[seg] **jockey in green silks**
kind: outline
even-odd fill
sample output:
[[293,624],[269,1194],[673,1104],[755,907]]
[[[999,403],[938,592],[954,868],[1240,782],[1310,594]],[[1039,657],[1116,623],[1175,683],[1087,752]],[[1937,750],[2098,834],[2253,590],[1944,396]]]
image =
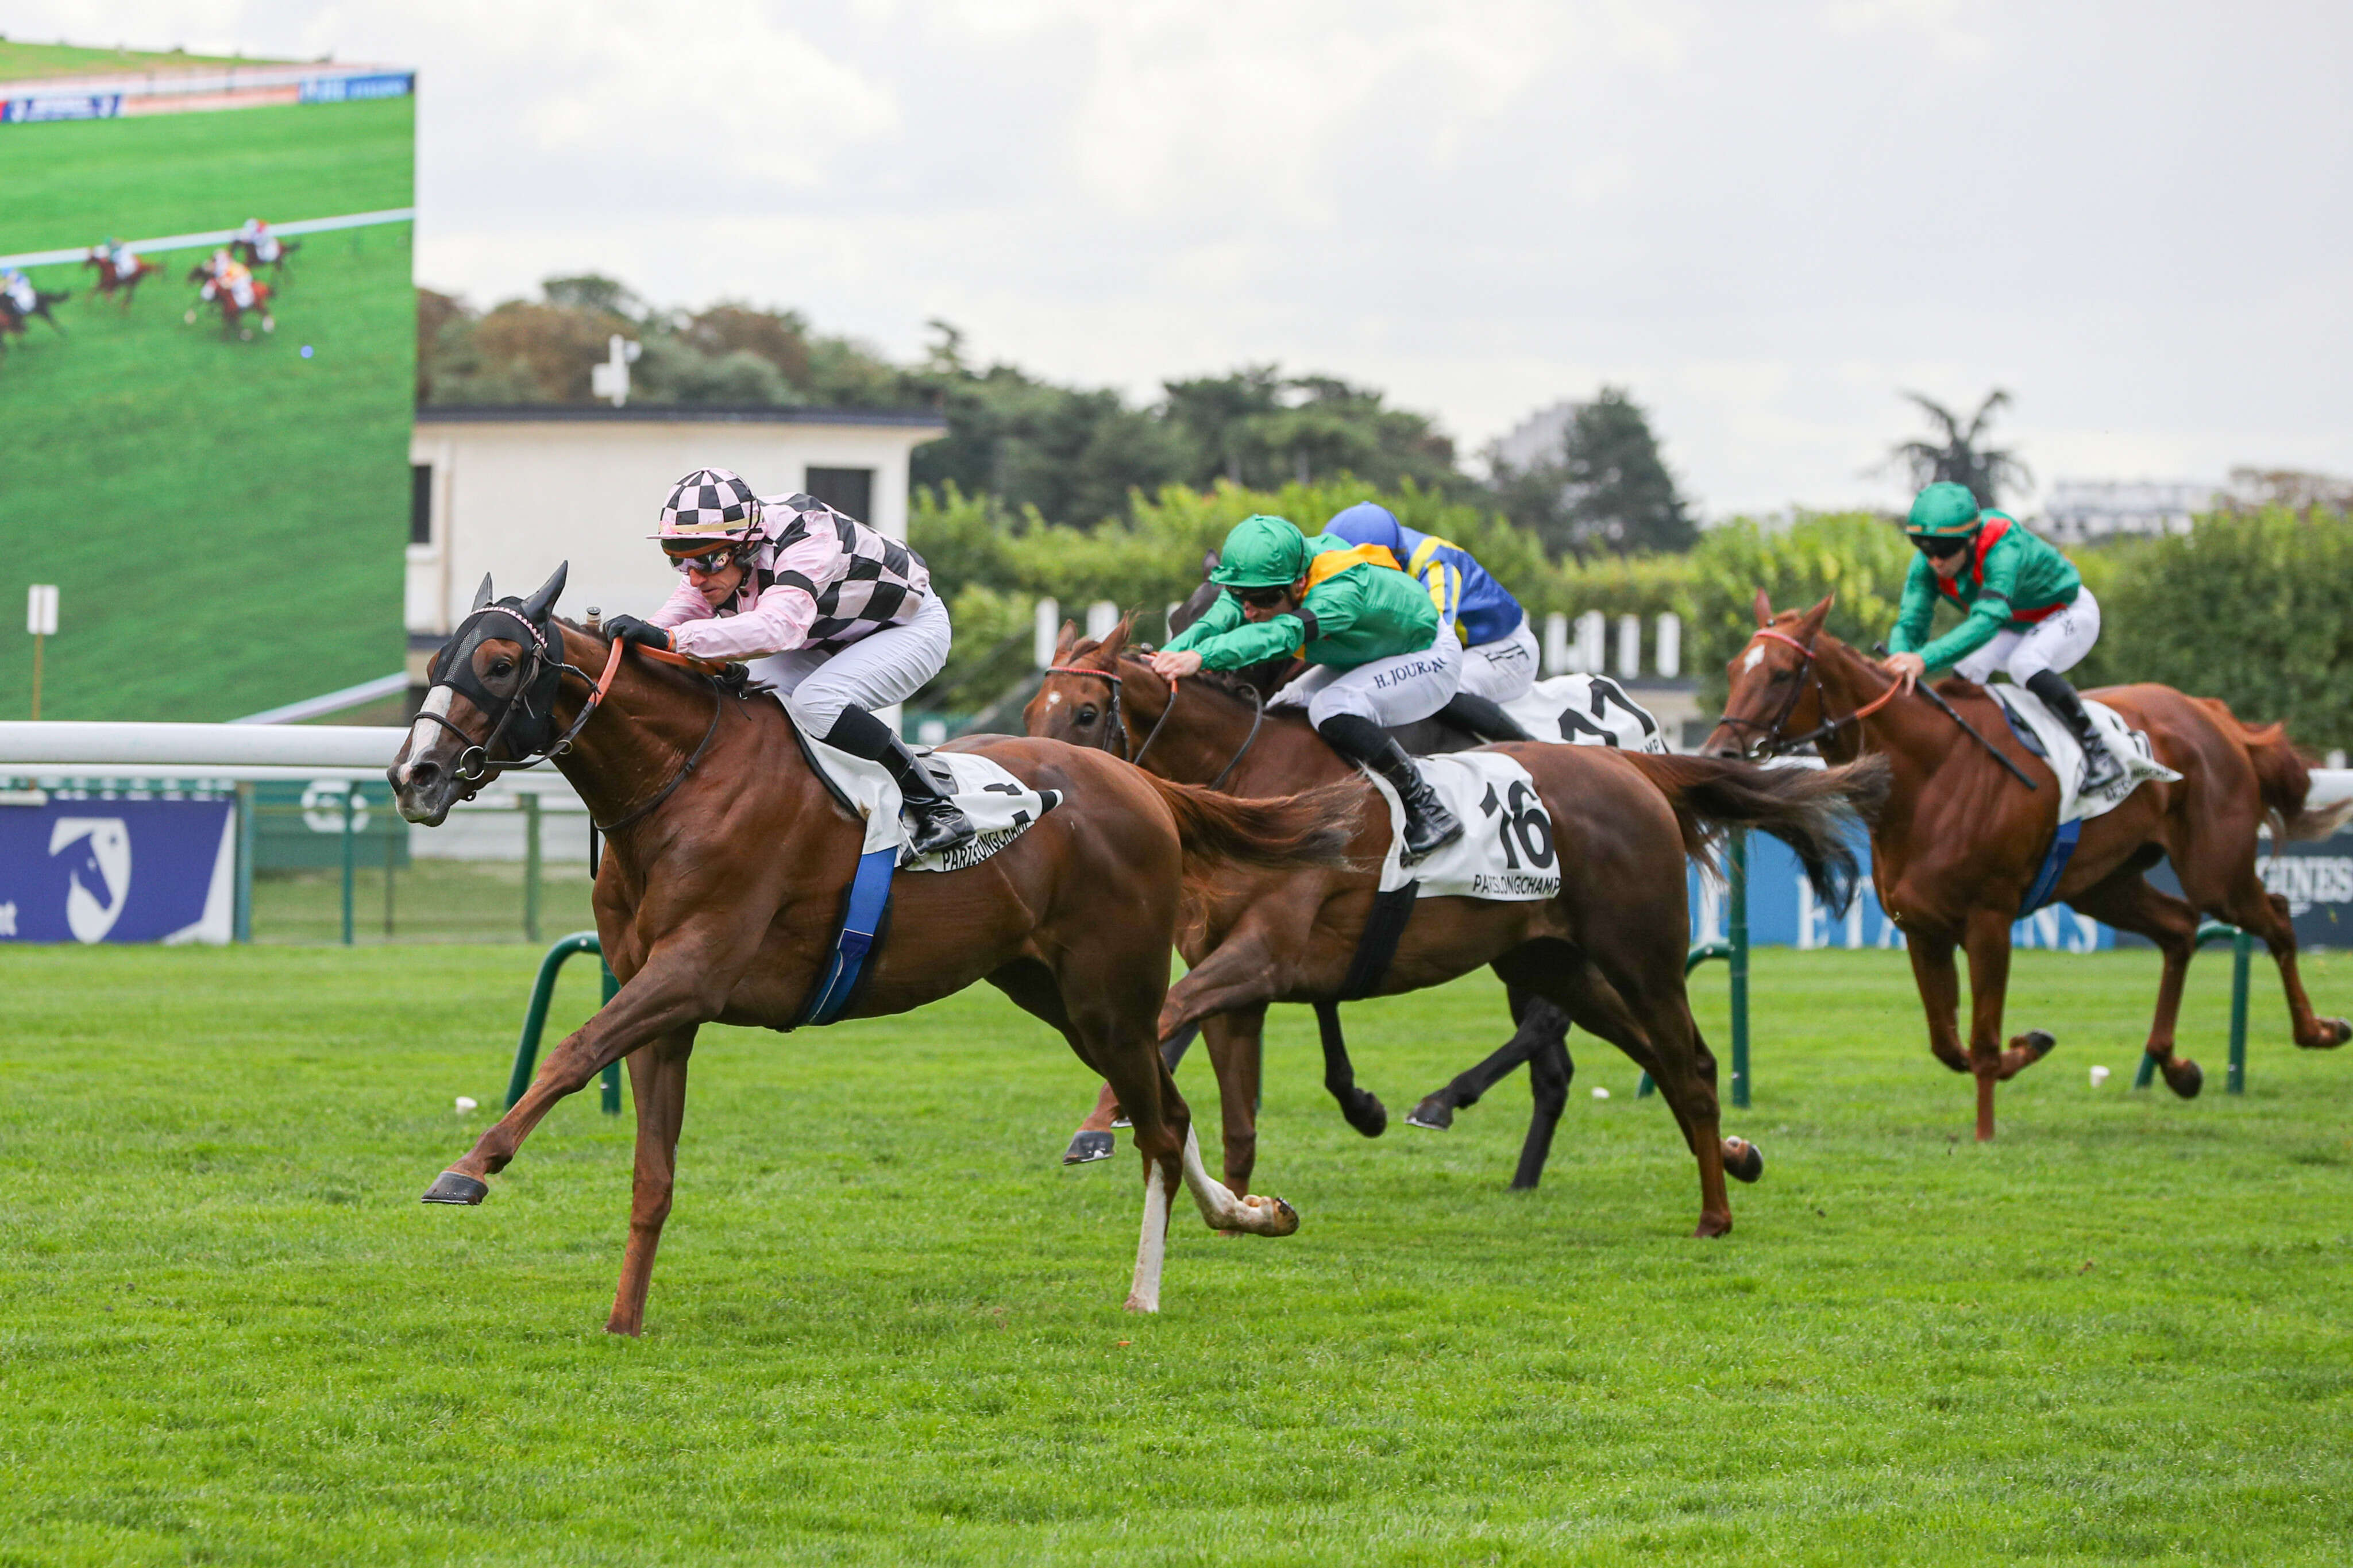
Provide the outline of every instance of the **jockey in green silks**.
[[[2058,550],[1997,510],[1980,509],[1968,487],[1946,480],[1925,488],[1913,504],[1905,530],[1921,553],[1911,563],[1884,668],[1899,676],[1919,677],[1931,669],[1948,668],[1964,679],[1982,683],[1998,668],[2042,699],[2076,737],[2085,756],[2083,791],[2095,792],[2122,779],[2123,768],[2103,742],[2073,687],[2062,676],[2093,647],[2100,630],[2100,608],[2074,565]],[[1950,600],[1966,613],[1962,624],[1933,641],[1927,638],[1937,598]]]
[[1269,706],[1304,706],[1316,732],[1339,754],[1380,774],[1396,789],[1406,812],[1402,859],[1410,863],[1461,837],[1463,829],[1387,729],[1431,716],[1457,693],[1461,669],[1461,640],[1442,622],[1429,593],[1377,544],[1355,545],[1333,534],[1308,537],[1284,519],[1257,514],[1232,528],[1210,580],[1227,590],[1205,613],[1151,658],[1155,670],[1172,682],[1203,668],[1232,669],[1298,653],[1312,667],[1276,694]]

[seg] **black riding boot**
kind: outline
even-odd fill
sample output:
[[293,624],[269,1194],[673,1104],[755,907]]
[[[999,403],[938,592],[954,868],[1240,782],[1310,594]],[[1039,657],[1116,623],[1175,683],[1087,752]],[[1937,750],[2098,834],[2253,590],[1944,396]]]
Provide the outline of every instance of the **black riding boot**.
[[823,742],[868,761],[879,763],[891,773],[902,796],[902,815],[910,829],[909,854],[918,857],[955,848],[975,838],[976,830],[966,815],[941,793],[928,773],[896,734],[868,711],[855,706],[845,707]]
[[1339,714],[1318,725],[1318,734],[1344,757],[1369,767],[1390,783],[1401,799],[1406,817],[1401,861],[1409,865],[1460,837],[1464,829],[1420,773],[1414,761],[1380,727],[1357,715]]
[[2073,686],[2056,672],[2048,669],[2036,672],[2026,683],[2026,689],[2039,697],[2067,726],[2084,750],[2085,764],[2081,788],[2084,794],[2096,793],[2122,780],[2125,771],[2099,734]]
[[1530,742],[1535,740],[1501,705],[1487,698],[1458,691],[1440,710],[1440,717],[1484,742]]

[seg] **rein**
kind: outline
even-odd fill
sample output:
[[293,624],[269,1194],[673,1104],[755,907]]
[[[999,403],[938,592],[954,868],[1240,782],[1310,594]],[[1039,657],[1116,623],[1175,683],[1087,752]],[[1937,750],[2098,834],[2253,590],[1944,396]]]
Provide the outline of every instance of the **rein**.
[[1783,736],[1782,730],[1802,698],[1810,679],[1822,694],[1827,708],[1827,689],[1821,686],[1817,667],[1818,651],[1811,642],[1804,642],[1771,627],[1760,627],[1754,636],[1780,642],[1797,649],[1802,658],[1801,675],[1769,724],[1726,714],[1722,722],[1761,731],[1757,747],[1768,754],[1782,755],[1828,737],[1850,724],[1856,723],[1876,713],[1913,684],[1909,677],[1895,681],[1877,698],[1844,716],[1827,720],[1811,731],[1794,737]]
[[[1114,754],[1138,767],[1173,713],[1181,682],[1168,679],[1168,699],[1160,716],[1154,721],[1143,742],[1130,750],[1130,739],[1122,705],[1123,679],[1118,671],[1077,666],[1049,666],[1044,673],[1083,676],[1104,679],[1111,687],[1104,739],[1098,748],[1111,752],[1110,736],[1118,735],[1121,748]],[[1207,787],[1213,791],[1220,787],[1254,744],[1264,717],[1263,698],[1251,687],[1253,714],[1250,731],[1241,744]]]
[[[631,645],[624,639],[611,638],[603,671],[596,678],[551,651],[543,627],[503,606],[490,606],[478,615],[499,614],[526,630],[532,661],[512,694],[503,700],[488,734],[478,742],[449,718],[421,710],[417,717],[433,721],[467,744],[452,768],[457,776],[470,785],[464,797],[471,800],[482,784],[509,772],[533,768],[565,753],[608,696]],[[518,710],[530,711],[532,693],[543,676],[549,679],[551,729],[553,689],[568,672],[589,685],[592,690],[574,721],[553,742],[513,760],[492,759],[488,752],[502,737]],[[653,795],[610,824],[590,822],[595,830],[609,836],[640,819],[662,804],[693,773],[714,742],[723,715],[727,684],[717,672],[727,667],[670,651],[639,647],[639,657],[687,669],[710,682],[714,710],[701,742]],[[442,679],[434,684],[456,686],[455,680]]]

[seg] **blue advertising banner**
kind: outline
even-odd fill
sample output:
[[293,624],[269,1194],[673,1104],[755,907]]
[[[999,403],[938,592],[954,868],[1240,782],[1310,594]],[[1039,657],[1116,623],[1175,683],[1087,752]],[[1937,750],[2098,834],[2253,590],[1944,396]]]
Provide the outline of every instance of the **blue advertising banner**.
[[24,123],[115,118],[121,111],[121,95],[118,93],[81,94],[68,93],[16,99],[0,102],[0,122]]
[[227,942],[231,935],[235,845],[233,800],[143,800],[98,798],[0,806],[0,941],[36,942]]
[[[1753,833],[1749,836],[1748,922],[1751,944],[1799,948],[1903,949],[1905,936],[1881,908],[1869,879],[1871,858],[1867,837],[1858,832],[1854,840],[1862,879],[1857,899],[1843,917],[1835,915],[1816,900],[1793,853],[1775,838]],[[2064,906],[2048,906],[2012,925],[2013,947],[2084,952],[2115,947],[2116,931]],[[1689,874],[1694,943],[1725,938],[1725,889],[1694,868]]]

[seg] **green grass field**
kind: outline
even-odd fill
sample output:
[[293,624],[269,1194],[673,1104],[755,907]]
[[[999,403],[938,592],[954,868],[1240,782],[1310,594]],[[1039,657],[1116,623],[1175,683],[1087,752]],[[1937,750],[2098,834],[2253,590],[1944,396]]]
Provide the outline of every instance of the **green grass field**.
[[[1757,1106],[1732,1122],[1767,1150],[1765,1182],[1736,1192],[1736,1233],[1694,1243],[1695,1184],[1658,1102],[1633,1100],[1631,1068],[1588,1040],[1549,1178],[1535,1195],[1504,1191],[1527,1099],[1516,1079],[1445,1133],[1356,1138],[1321,1095],[1308,1017],[1282,1009],[1271,1042],[1261,1181],[1303,1214],[1292,1239],[1220,1241],[1181,1213],[1157,1320],[1121,1312],[1139,1206],[1131,1159],[1068,1172],[1053,1162],[1092,1085],[1059,1043],[985,989],[913,1016],[791,1037],[706,1030],[692,1079],[679,1191],[643,1342],[601,1334],[624,1227],[629,1134],[583,1098],[558,1109],[480,1210],[423,1209],[415,1196],[484,1122],[451,1110],[459,1093],[496,1105],[533,952],[451,949],[10,951],[0,956],[0,1292],[1,1563],[1456,1563],[2339,1562],[2353,1530],[2353,1308],[2345,1287],[2353,1249],[2353,1057],[2295,1053],[2268,980],[2257,994],[2251,1092],[2219,1093],[2227,964],[2197,970],[2185,1029],[2218,1089],[2198,1103],[2124,1089],[2154,986],[2150,954],[2018,956],[2018,1017],[2056,1029],[2061,1051],[2003,1093],[2001,1142],[1968,1142],[1968,1089],[1926,1058],[1905,965],[1885,954],[1758,954]],[[1501,1001],[1485,980],[1350,1010],[1363,1077],[1398,1111],[1500,1037]],[[2344,1009],[2353,963],[2324,957],[2307,969],[2323,1005]],[[1721,975],[1697,986],[1710,1036],[1724,1042]],[[581,1016],[594,980],[576,965],[560,1010]],[[1206,1063],[1181,1079],[1207,1113]]]
[[[202,251],[153,252],[165,270],[143,282],[128,312],[93,298],[90,270],[69,265],[32,269],[39,287],[76,290],[58,310],[63,335],[37,321],[0,352],[0,424],[11,436],[0,487],[0,544],[11,606],[29,581],[60,584],[60,631],[46,650],[45,718],[223,720],[386,674],[403,659],[400,598],[415,348],[408,224],[306,236],[275,312],[279,330],[245,342],[226,338],[210,310],[182,323],[197,290],[183,279]],[[249,216],[281,221],[406,206],[412,201],[413,100],[6,127],[0,139],[0,255],[234,227]],[[0,665],[0,717],[24,718],[29,707],[31,639],[12,634]]]
[[257,58],[188,54],[185,50],[157,51],[77,46],[69,44],[43,45],[0,37],[0,80],[42,79],[207,65],[241,65],[272,63]]

